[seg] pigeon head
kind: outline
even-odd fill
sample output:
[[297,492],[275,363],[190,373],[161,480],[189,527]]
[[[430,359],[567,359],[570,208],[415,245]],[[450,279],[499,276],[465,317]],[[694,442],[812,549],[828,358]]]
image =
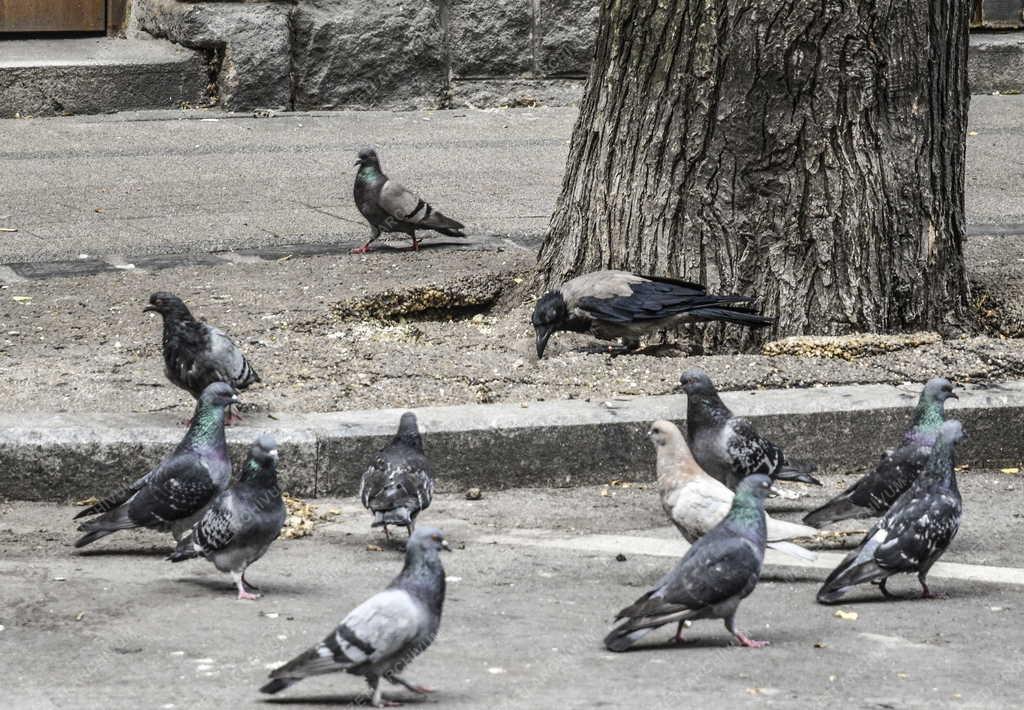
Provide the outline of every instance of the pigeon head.
[[560,291],[554,290],[544,294],[538,301],[531,317],[531,321],[536,333],[536,345],[538,358],[542,358],[548,341],[552,334],[562,328],[568,319],[568,311],[566,303]]
[[452,550],[446,541],[442,532],[436,528],[424,527],[417,527],[408,540],[406,544],[407,556],[417,555],[420,556],[435,556],[442,550]]
[[357,155],[357,159],[354,165],[361,166],[371,166],[379,169],[379,159],[375,150],[368,147],[360,150]]
[[276,465],[278,458],[278,449],[276,440],[268,434],[262,434],[253,443],[249,450],[241,475],[241,481],[259,477],[273,478],[276,474]]
[[232,387],[228,383],[222,382],[214,382],[207,386],[200,395],[199,401],[201,405],[207,405],[225,407],[232,404],[237,404],[240,400]]
[[142,312],[156,312],[165,317],[169,315],[174,315],[180,318],[191,319],[192,317],[189,310],[182,300],[173,294],[166,292],[156,292],[151,295],[149,299],[149,305],[145,306]]
[[397,434],[395,440],[403,443],[418,450],[422,451],[422,440],[418,428],[417,418],[413,412],[405,412],[401,417]]
[[744,477],[738,484],[736,490],[736,497],[750,498],[763,500],[768,496],[772,483],[771,479],[767,475],[761,474],[754,474]]
[[702,370],[698,368],[692,368],[685,371],[680,377],[680,385],[682,390],[688,395],[712,395],[716,393],[713,383],[707,374]]
[[954,386],[947,378],[933,378],[927,382],[922,393],[922,398],[932,402],[941,403],[950,398],[958,399],[958,396],[953,392]]
[[658,420],[652,424],[647,434],[648,437],[655,446],[660,448],[676,442],[681,437],[681,433],[677,427],[672,423],[666,420]]

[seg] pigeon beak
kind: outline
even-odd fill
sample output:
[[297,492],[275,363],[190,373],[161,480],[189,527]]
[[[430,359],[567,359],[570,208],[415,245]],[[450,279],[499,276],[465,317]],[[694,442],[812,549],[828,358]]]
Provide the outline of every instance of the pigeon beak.
[[268,452],[268,456],[272,458],[277,459],[279,455],[279,453],[277,449],[273,449]]
[[957,394],[953,392],[950,392],[948,396],[950,398],[956,399],[958,400],[959,398]]
[[452,551],[451,547],[449,545],[446,540],[442,540],[440,544],[442,548],[443,549],[450,552]]
[[353,165],[356,166],[360,166],[362,161],[358,160],[356,161],[355,161]]
[[536,336],[536,346],[538,359],[541,359],[546,348],[547,343],[554,331],[553,327],[545,326],[535,326]]

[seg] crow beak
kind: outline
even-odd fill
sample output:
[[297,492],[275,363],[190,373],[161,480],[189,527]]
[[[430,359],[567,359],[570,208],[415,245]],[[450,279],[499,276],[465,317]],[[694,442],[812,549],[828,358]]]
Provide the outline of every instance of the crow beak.
[[536,336],[536,346],[538,359],[541,359],[545,350],[549,339],[554,332],[554,328],[549,326],[535,326]]
[[157,311],[157,310],[156,306],[152,305],[148,305],[143,308],[143,312],[153,312]]
[[452,551],[451,547],[449,545],[446,540],[442,540],[440,544],[442,548],[443,549],[450,552]]

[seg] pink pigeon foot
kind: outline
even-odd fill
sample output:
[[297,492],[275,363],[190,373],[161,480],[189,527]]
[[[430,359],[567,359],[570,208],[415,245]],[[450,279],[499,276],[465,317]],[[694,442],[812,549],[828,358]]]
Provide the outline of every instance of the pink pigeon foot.
[[370,242],[360,247],[354,248],[351,251],[352,254],[364,254],[369,253]]
[[763,648],[769,645],[771,642],[765,641],[753,640],[741,633],[735,633],[736,638],[742,646],[750,648]]

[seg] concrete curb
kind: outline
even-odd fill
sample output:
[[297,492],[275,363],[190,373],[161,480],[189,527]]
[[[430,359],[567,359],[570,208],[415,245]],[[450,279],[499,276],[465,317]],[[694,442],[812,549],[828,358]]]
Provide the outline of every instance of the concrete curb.
[[[649,422],[663,417],[682,423],[686,398],[680,394],[596,402],[570,401],[416,408],[441,490],[453,491],[476,485],[488,489],[543,485],[562,486],[602,483],[615,479],[650,480],[655,456],[645,437]],[[0,496],[12,499],[62,501],[101,493],[139,477],[175,446],[184,431],[173,415],[0,415]],[[859,470],[874,462],[883,449],[896,443],[917,400],[918,386],[865,385],[794,390],[769,390],[723,393],[723,399],[736,412],[751,419],[762,432],[784,447],[791,459],[816,461],[823,473]],[[391,438],[403,409],[313,414],[251,415],[244,426],[229,428],[229,441],[236,464],[259,431],[270,431],[278,438],[282,452],[282,478],[286,490],[302,496],[353,495],[370,456]],[[1005,467],[1019,464],[1024,456],[1024,381],[965,387],[949,410],[964,422],[968,436],[959,461],[975,467]]]

